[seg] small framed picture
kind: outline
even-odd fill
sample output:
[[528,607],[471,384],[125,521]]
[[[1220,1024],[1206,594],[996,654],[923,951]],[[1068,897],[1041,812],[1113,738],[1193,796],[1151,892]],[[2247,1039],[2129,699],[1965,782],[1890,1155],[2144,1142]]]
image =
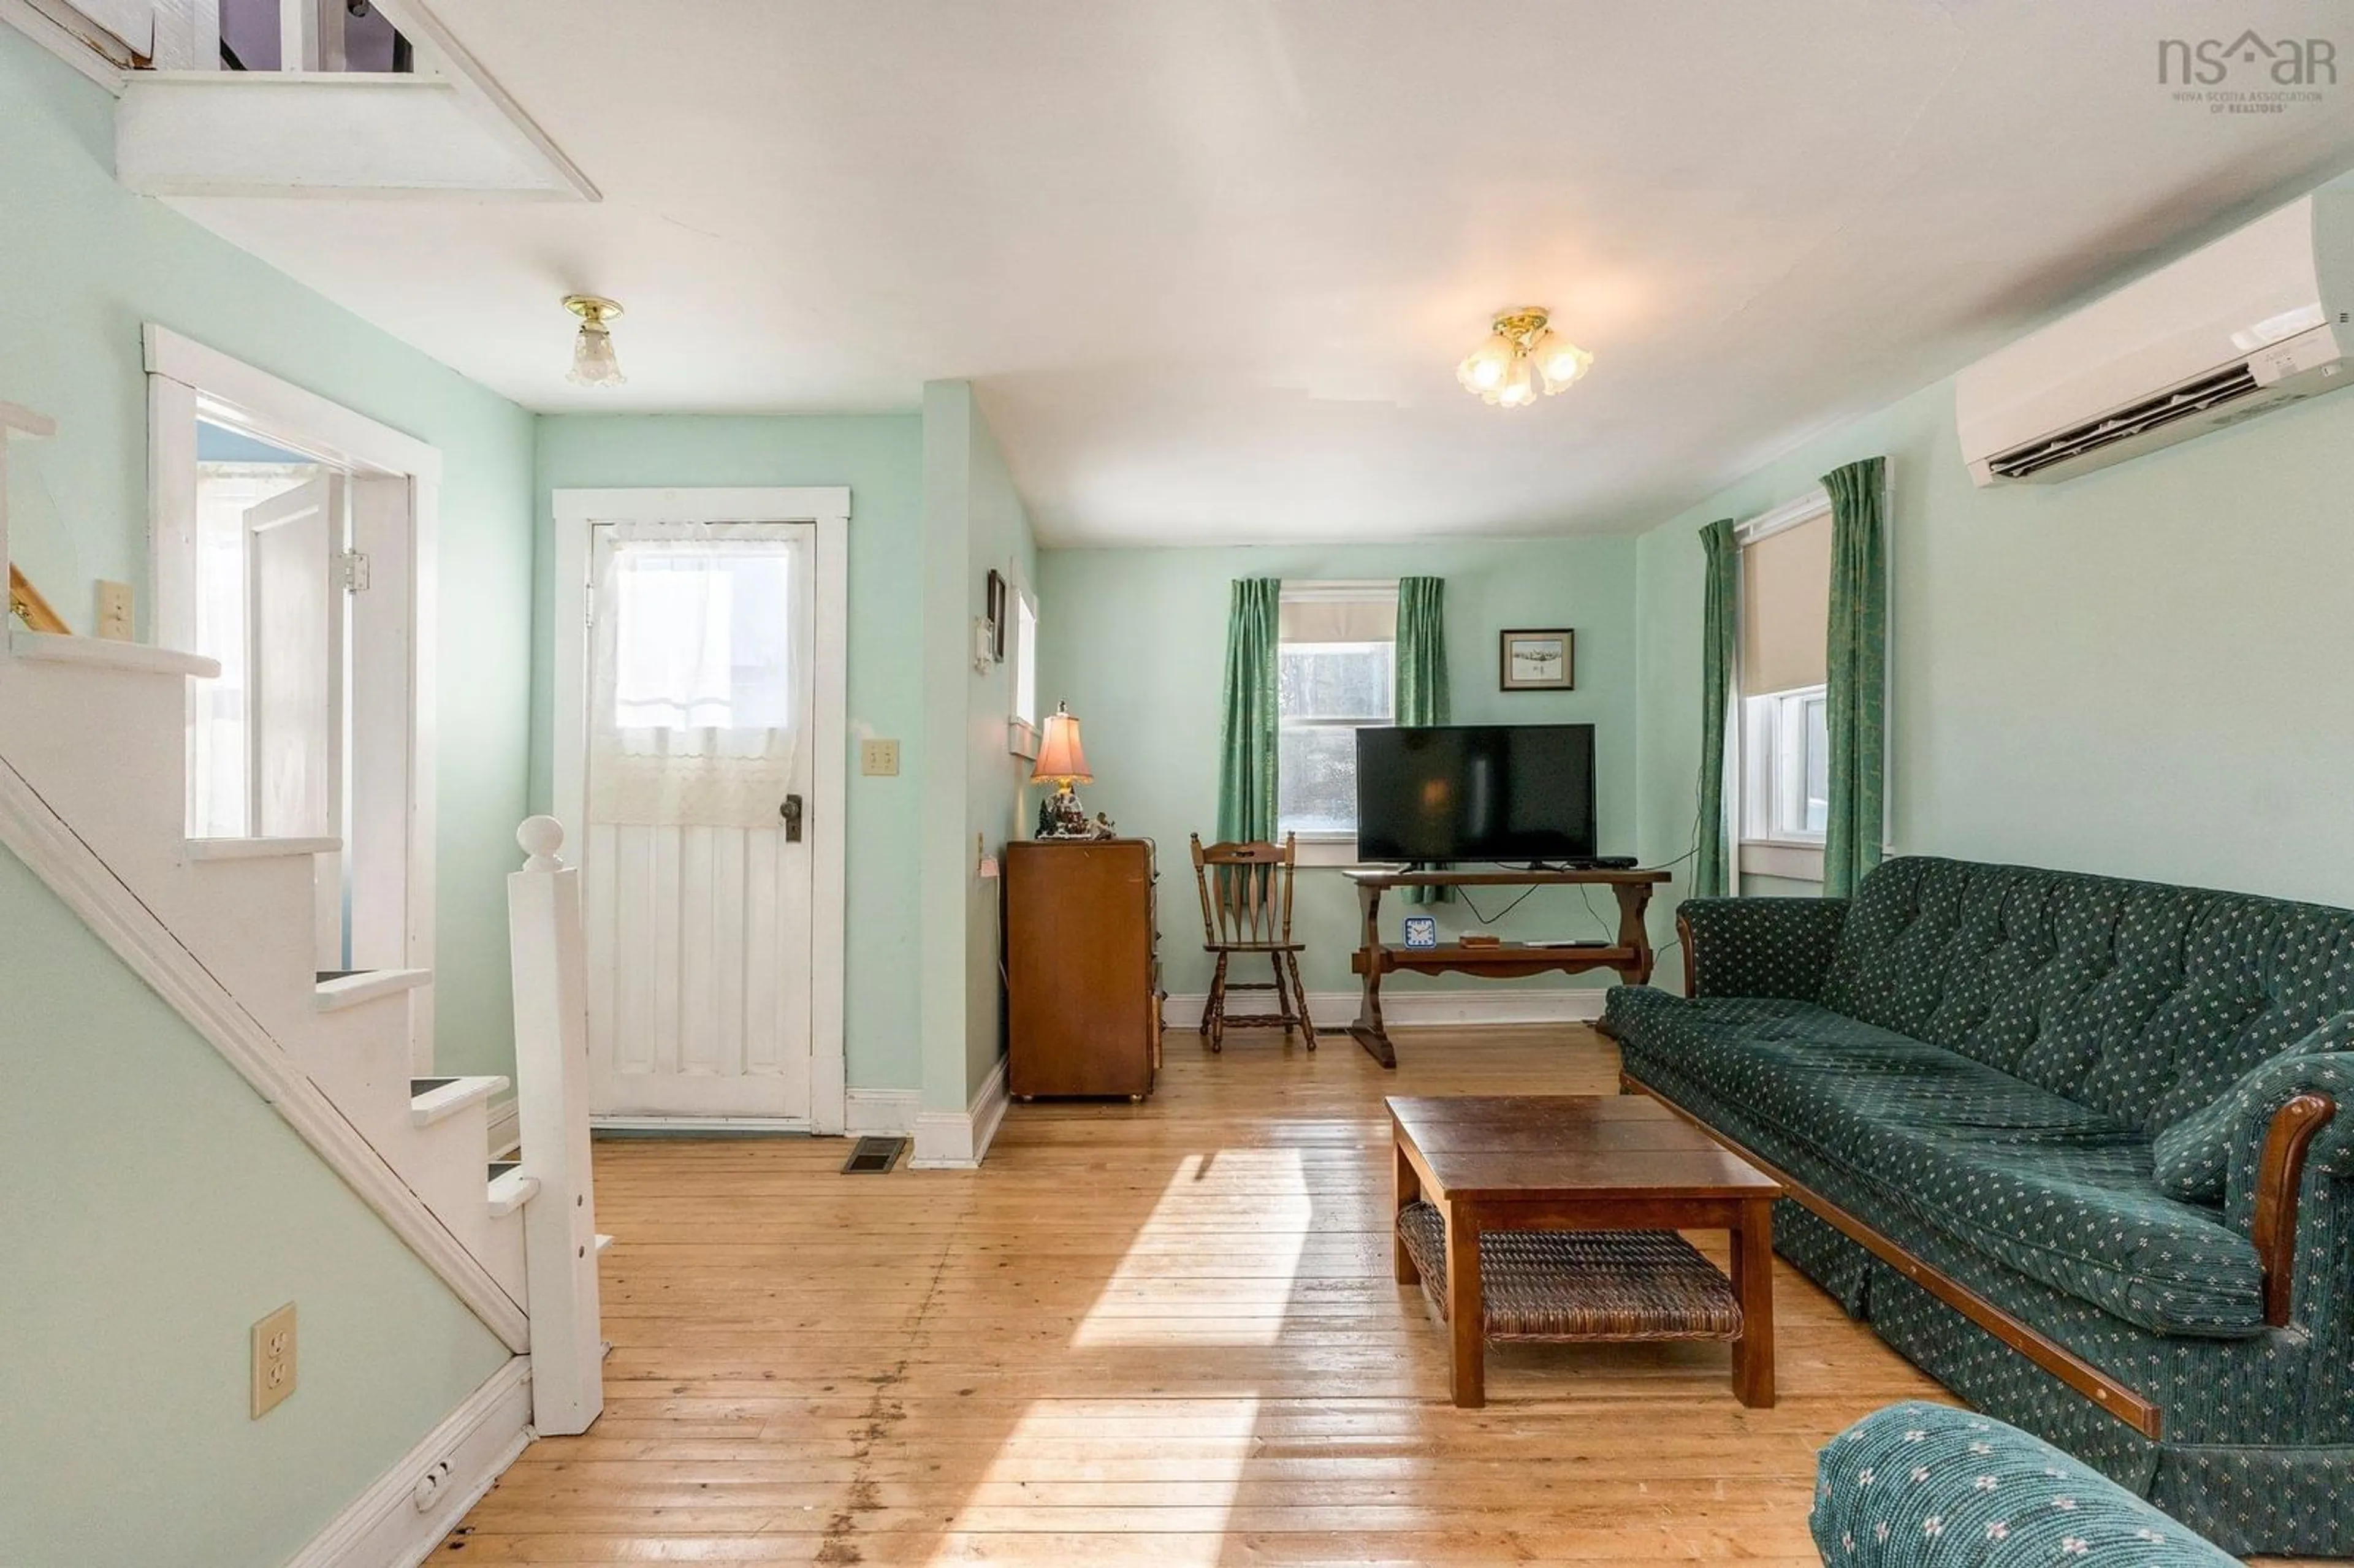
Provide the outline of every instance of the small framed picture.
[[1542,630],[1520,629],[1500,631],[1500,690],[1574,690],[1574,630],[1569,629]]
[[985,587],[985,605],[992,662],[1004,662],[1008,597],[1008,581],[1001,573],[991,567],[987,574]]
[[1436,918],[1428,916],[1406,916],[1403,921],[1403,945],[1409,949],[1432,949],[1438,946]]

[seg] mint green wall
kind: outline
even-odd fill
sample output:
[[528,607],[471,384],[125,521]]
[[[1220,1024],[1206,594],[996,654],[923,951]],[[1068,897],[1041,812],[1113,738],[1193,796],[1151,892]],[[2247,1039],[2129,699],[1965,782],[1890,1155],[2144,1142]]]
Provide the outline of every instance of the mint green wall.
[[927,1111],[962,1111],[966,1106],[967,1021],[971,993],[968,929],[978,890],[968,886],[974,860],[969,833],[967,726],[974,677],[970,661],[969,510],[973,411],[970,385],[960,382],[937,382],[922,388],[923,550],[917,581],[921,605],[922,718],[920,812],[917,839],[923,868],[919,912],[923,961],[917,967],[922,1047],[921,1103]]
[[512,834],[525,808],[532,418],[156,203],[127,194],[112,179],[112,98],[12,29],[0,26],[0,279],[13,305],[0,344],[0,397],[55,416],[61,429],[54,440],[16,443],[11,458],[13,556],[77,628],[89,628],[95,578],[132,581],[148,603],[146,391],[140,326],[152,320],[432,443],[441,450],[438,761],[440,894],[435,962],[440,1067],[451,1072],[509,1072],[513,1061],[503,873],[520,862]]
[[[1164,982],[1173,994],[1200,994],[1208,985],[1187,835],[1214,830],[1221,690],[1229,587],[1235,577],[1389,578],[1421,573],[1444,577],[1453,715],[1458,722],[1590,722],[1596,725],[1601,850],[1633,853],[1637,832],[1636,548],[1631,537],[1593,537],[1398,546],[1041,551],[1043,703],[1066,700],[1079,720],[1096,782],[1081,791],[1089,810],[1107,810],[1125,832],[1158,841]],[[1347,959],[1358,942],[1355,895],[1336,869],[1299,873],[1294,929],[1308,945],[1304,975],[1310,992],[1353,990]],[[1503,628],[1567,625],[1576,630],[1575,693],[1501,693],[1498,688],[1498,634]],[[1567,890],[1543,890],[1491,928],[1515,938],[1602,936],[1615,929],[1615,911],[1606,896],[1587,903]],[[1443,929],[1490,928],[1458,905],[1436,906]],[[1400,977],[1400,989],[1470,983],[1455,977]],[[1518,982],[1537,988],[1596,983],[1582,976]],[[1474,894],[1491,916],[1515,895]],[[1384,905],[1385,925],[1404,910]]]
[[1860,456],[1887,454],[1893,469],[1890,835],[1898,851],[2018,862],[2354,905],[2354,816],[2345,810],[2354,772],[2354,622],[2346,598],[2354,577],[2354,398],[2338,393],[2062,484],[1974,490],[1958,454],[1950,382],[1938,384],[1765,469],[1642,536],[1638,548],[1643,645],[1642,854],[1665,859],[1689,846],[1698,754],[1699,526],[1712,517],[1746,515],[1788,499],[1829,468]]
[[[545,416],[538,422],[535,486],[540,548],[535,620],[547,628],[553,585],[552,492],[558,488],[695,486],[848,486],[851,492],[848,711],[854,736],[901,739],[901,773],[896,778],[864,778],[853,767],[848,784],[846,1033],[847,1078],[853,1088],[914,1089],[920,1085],[918,998],[907,980],[919,967],[917,810],[924,764],[922,648],[925,631],[917,589],[922,567],[923,431],[917,416],[885,414],[838,416]],[[531,798],[539,810],[552,799],[552,639],[543,634],[533,650]]]
[[1019,821],[1024,770],[1006,748],[1005,724],[1012,709],[1010,663],[975,669],[972,622],[985,612],[988,570],[1034,581],[1036,557],[1027,515],[969,382],[928,383],[923,391],[924,553],[921,574],[926,743],[922,800],[924,1107],[935,1111],[964,1110],[1002,1054],[998,951],[998,884],[978,874],[981,854],[996,854]]
[[[239,1077],[16,859],[0,850],[0,1320],[7,1333],[0,1386],[0,1563],[143,1563],[249,1568],[288,1558],[507,1361],[506,1351]],[[298,1305],[298,1390],[260,1422],[248,1419],[249,1326],[290,1299]]]
[[[1024,791],[1030,763],[1008,750],[1007,727],[1013,706],[1011,626],[1008,630],[1008,659],[970,678],[965,727],[967,756],[967,839],[1000,857],[1009,837],[1027,837],[1031,824],[1023,821]],[[986,615],[986,574],[992,567],[1013,583],[1037,583],[1036,551],[1030,521],[983,411],[973,408],[969,457],[967,588],[972,601],[966,620]],[[978,1091],[1003,1054],[999,883],[975,876],[970,857],[962,869],[968,887],[966,951],[967,1003],[965,1070],[968,1097]]]

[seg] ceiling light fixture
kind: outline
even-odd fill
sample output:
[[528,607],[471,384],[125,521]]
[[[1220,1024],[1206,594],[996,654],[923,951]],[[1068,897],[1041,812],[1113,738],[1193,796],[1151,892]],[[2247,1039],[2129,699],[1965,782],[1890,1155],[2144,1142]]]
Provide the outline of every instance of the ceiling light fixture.
[[1534,402],[1540,387],[1545,395],[1558,394],[1586,375],[1594,356],[1548,328],[1549,313],[1540,306],[1501,312],[1492,319],[1490,337],[1459,364],[1457,374],[1462,386],[1489,404],[1515,408]]
[[581,320],[575,342],[573,362],[567,379],[576,384],[594,387],[620,386],[627,381],[619,366],[607,323],[624,313],[620,305],[609,298],[574,293],[564,298],[563,305]]

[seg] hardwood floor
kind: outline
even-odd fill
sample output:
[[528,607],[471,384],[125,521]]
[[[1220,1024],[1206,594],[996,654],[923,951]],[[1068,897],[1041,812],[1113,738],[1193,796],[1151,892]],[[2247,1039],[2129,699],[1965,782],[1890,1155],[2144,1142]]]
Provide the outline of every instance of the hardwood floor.
[[1940,1391],[1776,1260],[1779,1405],[1744,1410],[1729,1392],[1724,1345],[1493,1348],[1484,1411],[1449,1404],[1443,1335],[1390,1271],[1387,1093],[1613,1092],[1617,1053],[1588,1028],[1402,1032],[1399,1071],[1384,1074],[1341,1035],[1313,1054],[1260,1034],[1235,1034],[1218,1058],[1172,1031],[1161,1092],[1150,1103],[1015,1105],[981,1172],[843,1177],[838,1140],[613,1141],[598,1146],[599,1226],[618,1237],[605,1261],[608,1404],[590,1435],[535,1443],[436,1554],[443,1563],[581,1564],[619,1563],[1176,1564],[1622,1563],[1702,1559],[1816,1565],[1806,1526],[1815,1446],[1869,1408]]

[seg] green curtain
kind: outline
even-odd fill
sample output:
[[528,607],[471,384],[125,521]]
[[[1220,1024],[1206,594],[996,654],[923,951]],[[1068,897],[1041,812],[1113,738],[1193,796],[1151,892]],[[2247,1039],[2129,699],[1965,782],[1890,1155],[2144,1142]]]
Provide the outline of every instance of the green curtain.
[[[1444,629],[1444,578],[1409,576],[1399,580],[1395,636],[1394,722],[1400,726],[1437,726],[1449,723],[1450,699]],[[1409,904],[1450,902],[1453,891],[1444,887],[1412,887],[1402,890],[1403,900]]]
[[1738,621],[1738,550],[1732,519],[1711,522],[1699,531],[1705,560],[1702,616],[1702,741],[1695,827],[1696,842],[1691,896],[1721,897],[1732,890],[1724,796],[1725,750],[1729,708],[1737,652]]
[[1884,459],[1874,457],[1847,465],[1823,477],[1823,484],[1831,500],[1833,534],[1827,652],[1829,788],[1823,893],[1831,898],[1849,895],[1882,857],[1885,708],[1887,587],[1884,529]]
[[1278,678],[1280,600],[1280,578],[1235,579],[1232,584],[1222,713],[1217,840],[1228,842],[1273,841],[1278,811]]
[[1398,581],[1395,654],[1394,722],[1401,726],[1437,726],[1449,723],[1450,701],[1444,628],[1444,578],[1409,576]]

